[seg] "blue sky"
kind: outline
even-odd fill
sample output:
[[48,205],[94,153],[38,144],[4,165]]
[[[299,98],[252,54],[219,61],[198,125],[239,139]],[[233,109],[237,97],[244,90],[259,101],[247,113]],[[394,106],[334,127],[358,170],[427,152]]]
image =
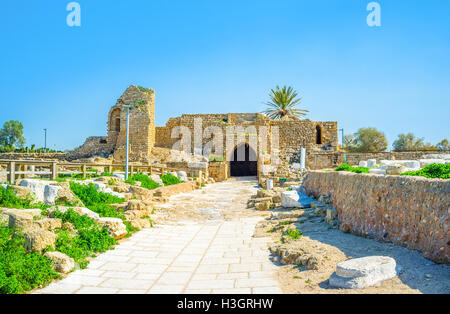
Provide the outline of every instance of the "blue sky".
[[271,87],[284,84],[293,86],[303,98],[303,107],[310,111],[309,119],[338,121],[348,134],[362,127],[374,126],[385,132],[391,145],[398,133],[411,132],[433,143],[450,136],[450,0],[379,0],[382,11],[381,27],[369,27],[366,22],[368,0],[174,0],[130,0],[126,1],[80,0],[82,27],[68,28],[66,21],[68,0],[2,1],[0,16],[0,107],[0,123],[13,119],[23,122],[28,145],[44,146],[43,127],[48,129],[48,143],[52,148],[69,149],[81,145],[89,135],[106,135],[107,112],[130,83],[153,88],[156,92],[156,125],[164,125],[168,118],[186,113],[261,112]]

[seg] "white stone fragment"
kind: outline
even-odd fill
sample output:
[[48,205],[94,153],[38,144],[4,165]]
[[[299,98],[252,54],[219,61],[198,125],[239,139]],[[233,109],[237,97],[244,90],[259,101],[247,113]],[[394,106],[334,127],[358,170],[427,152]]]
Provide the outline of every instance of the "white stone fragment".
[[371,159],[367,161],[367,166],[368,168],[372,168],[372,167],[376,166],[377,161],[375,160],[377,159]]
[[307,208],[311,206],[311,203],[312,199],[306,195],[299,192],[295,190],[291,191],[288,191],[281,193],[281,198],[282,206],[286,208]]
[[343,262],[337,265],[337,271],[330,278],[329,282],[331,286],[339,288],[350,289],[359,289],[375,285],[385,280],[393,278],[396,276],[396,264],[395,260],[389,257],[381,256],[371,256],[362,258],[354,259]]

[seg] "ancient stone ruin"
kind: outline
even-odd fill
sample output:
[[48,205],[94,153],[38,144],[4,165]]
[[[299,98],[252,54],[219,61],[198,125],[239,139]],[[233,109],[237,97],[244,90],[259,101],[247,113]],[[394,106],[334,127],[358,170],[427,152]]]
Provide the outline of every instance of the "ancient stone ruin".
[[[290,168],[299,161],[300,148],[305,147],[308,152],[325,152],[332,153],[337,151],[338,141],[337,122],[318,122],[288,118],[277,120],[273,120],[260,113],[195,114],[185,114],[179,117],[169,119],[164,127],[155,127],[155,92],[151,89],[131,85],[118,100],[109,112],[107,126],[108,136],[88,138],[82,146],[69,154],[70,159],[76,159],[97,156],[113,156],[115,162],[122,162],[125,158],[126,126],[126,111],[123,106],[132,104],[144,100],[147,104],[138,109],[130,109],[130,160],[144,163],[152,161],[152,157],[158,149],[171,150],[183,134],[179,130],[183,131],[189,130],[191,134],[188,140],[193,148],[191,152],[200,155],[205,155],[205,149],[211,140],[211,133],[222,133],[222,138],[213,140],[223,143],[223,147],[227,148],[219,158],[226,161],[226,167],[227,174],[236,176],[247,175],[254,175],[275,171],[269,167],[274,164],[270,159],[271,155],[276,153],[280,162],[275,168],[280,169]],[[245,160],[236,161],[236,157],[240,148],[245,154]],[[229,127],[235,127],[234,133],[229,137]],[[250,139],[254,133],[259,133],[255,140]],[[312,162],[308,159],[307,164]]]

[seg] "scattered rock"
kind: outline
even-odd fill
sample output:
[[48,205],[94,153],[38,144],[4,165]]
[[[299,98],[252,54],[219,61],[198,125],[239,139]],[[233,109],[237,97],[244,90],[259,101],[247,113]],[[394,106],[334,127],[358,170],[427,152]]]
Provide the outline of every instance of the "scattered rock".
[[75,263],[74,259],[60,252],[47,252],[43,255],[45,256],[52,260],[53,264],[53,269],[58,272],[61,273],[66,274],[72,271],[75,267]]

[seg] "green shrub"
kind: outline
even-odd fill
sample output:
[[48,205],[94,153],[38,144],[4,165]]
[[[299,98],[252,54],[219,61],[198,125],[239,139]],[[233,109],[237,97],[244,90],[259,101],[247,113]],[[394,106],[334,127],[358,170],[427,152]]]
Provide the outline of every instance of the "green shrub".
[[50,259],[37,253],[27,253],[23,246],[24,239],[21,234],[15,234],[14,230],[0,224],[0,294],[16,294],[23,293],[38,287],[43,287],[47,285],[54,279],[60,278],[59,274],[52,269],[52,263]]
[[301,238],[303,234],[298,230],[287,229],[284,233],[285,236],[292,240],[296,240]]
[[122,219],[126,227],[129,234],[138,230],[137,228],[131,226],[131,225],[126,219],[124,215],[124,210],[122,209],[119,210],[109,205],[110,204],[114,204],[123,203],[124,199],[106,193],[98,192],[95,187],[94,184],[84,185],[72,182],[71,181],[70,186],[72,191],[86,206],[89,209],[100,215],[100,217],[109,217],[118,218]]
[[171,174],[167,174],[163,176],[162,175],[161,180],[162,180],[164,185],[167,186],[173,185],[181,183],[181,180],[177,177]]
[[161,186],[153,180],[148,176],[143,174],[136,174],[134,175],[125,182],[128,183],[132,185],[135,185],[136,180],[137,181],[141,183],[141,187],[151,190],[152,190],[157,188]]
[[41,202],[34,203],[31,197],[25,200],[17,197],[13,189],[9,187],[7,189],[0,185],[0,207],[20,209],[38,208],[42,209],[46,209],[51,207]]
[[72,236],[69,230],[57,230],[56,250],[73,258],[79,264],[81,268],[85,268],[88,264],[87,257],[93,256],[93,253],[104,252],[112,248],[112,246],[116,243],[115,239],[110,236],[107,228],[101,226],[91,218],[85,215],[81,216],[71,209],[63,213],[56,211],[55,214],[55,218],[60,218],[64,223],[69,222],[79,231],[76,235]]
[[342,164],[342,165],[336,168],[335,171],[344,171],[358,173],[370,173],[369,168],[363,167],[353,167],[347,164]]
[[428,178],[450,179],[450,164],[431,164],[418,171],[411,171],[403,173],[400,175],[411,176],[420,176]]
[[106,204],[123,203],[124,199],[118,197],[110,194],[97,191],[94,184],[83,185],[78,183],[70,182],[70,187],[73,193],[89,208],[89,206],[94,205],[100,203]]

